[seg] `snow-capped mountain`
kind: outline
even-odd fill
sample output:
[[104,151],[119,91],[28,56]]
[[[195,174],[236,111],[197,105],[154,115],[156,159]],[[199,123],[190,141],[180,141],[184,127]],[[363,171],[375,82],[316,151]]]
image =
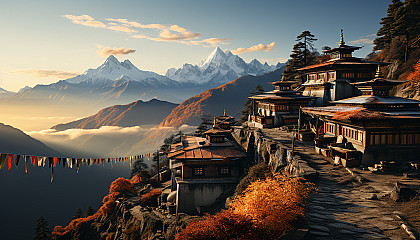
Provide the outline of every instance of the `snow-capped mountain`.
[[224,52],[218,47],[216,47],[205,60],[197,65],[187,64],[189,63],[184,64],[182,68],[177,69],[173,68],[168,69],[165,76],[182,83],[190,83],[198,85],[203,85],[205,84],[217,86],[228,82],[241,76],[248,75],[259,75],[276,70],[285,64],[278,63],[275,67],[275,65],[262,64],[256,58],[249,63],[246,63],[243,59],[227,50]]
[[108,84],[113,81],[128,80],[140,82],[144,85],[152,87],[169,86],[179,86],[179,83],[170,79],[166,77],[153,72],[140,70],[135,66],[128,60],[122,61],[124,62],[119,62],[117,58],[112,55],[110,55],[102,65],[95,69],[89,69],[82,74],[72,78],[65,80],[70,83],[79,83],[83,82],[91,84]]

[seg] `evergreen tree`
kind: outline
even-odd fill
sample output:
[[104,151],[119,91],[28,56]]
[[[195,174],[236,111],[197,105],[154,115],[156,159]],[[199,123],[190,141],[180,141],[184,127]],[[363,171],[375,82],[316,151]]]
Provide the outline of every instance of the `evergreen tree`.
[[407,10],[404,5],[404,7],[399,8],[396,12],[394,21],[391,32],[393,37],[400,36],[404,37],[403,38],[403,42],[404,46],[403,61],[406,62],[407,60],[408,53],[409,33],[408,29],[409,27],[409,23],[408,19]]
[[95,210],[89,205],[86,210],[84,216],[85,218],[91,216],[95,214]]
[[72,220],[79,218],[83,218],[83,213],[81,209],[79,209],[81,208],[77,209],[73,217],[72,216]]
[[49,228],[48,223],[45,218],[43,218],[42,216],[37,220],[35,229],[34,240],[50,240],[51,238],[51,232]]
[[197,136],[203,136],[204,134],[209,128],[212,124],[211,120],[210,120],[208,115],[205,115],[201,118],[202,120],[201,124],[197,127],[197,130],[196,130],[194,135]]
[[[244,107],[241,113],[242,113],[241,117],[239,121],[240,122],[245,122],[248,120],[248,116],[253,113],[253,100],[252,100],[248,98],[246,101],[246,104],[245,102]],[[264,90],[260,83],[254,88],[254,90],[248,94],[252,95],[251,96],[260,94],[264,93]]]
[[133,164],[131,172],[131,177],[135,176],[136,175],[142,171],[146,170],[148,169],[148,165],[145,163],[144,158],[138,158]]
[[311,31],[303,31],[296,39],[297,43],[293,47],[292,53],[290,56],[291,58],[288,63],[285,70],[283,71],[283,75],[285,80],[294,80],[297,75],[297,69],[310,65],[314,62],[315,59],[319,54],[314,47],[313,42],[317,40],[314,35],[309,32]]
[[381,50],[389,46],[391,43],[393,36],[393,30],[394,22],[397,16],[397,11],[398,13],[399,9],[403,7],[403,3],[399,0],[392,0],[392,2],[388,7],[387,12],[387,16],[381,19],[382,21],[379,23],[383,26],[378,30],[377,35],[379,37],[374,40],[375,47],[374,45],[374,50]]
[[404,2],[404,6],[405,6],[408,24],[408,33],[411,37],[412,39],[418,37],[420,34],[420,0],[405,0]]
[[314,38],[315,36],[308,31],[303,31],[297,38],[297,42],[298,40],[301,44],[302,42],[301,46],[303,49],[303,58],[304,66],[307,66],[313,59],[313,55],[310,53],[313,52],[315,49],[313,43],[315,41],[317,41],[318,40]]

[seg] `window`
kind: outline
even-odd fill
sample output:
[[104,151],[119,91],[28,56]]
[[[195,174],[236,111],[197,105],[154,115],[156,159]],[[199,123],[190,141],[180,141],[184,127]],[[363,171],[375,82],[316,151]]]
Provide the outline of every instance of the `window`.
[[335,135],[335,124],[329,123],[325,123],[325,126],[324,127],[326,132],[331,134],[334,135]]
[[193,170],[193,176],[203,176],[204,174],[204,168],[202,167],[194,167]]
[[341,78],[347,79],[354,78],[354,73],[341,73]]
[[328,75],[328,79],[330,80],[334,80],[335,78],[335,72],[329,72]]
[[322,82],[325,78],[325,73],[319,73],[318,76],[318,80],[322,80]]
[[352,57],[352,55],[348,53],[342,53],[341,56],[341,58],[348,58]]
[[309,74],[308,76],[308,80],[315,80],[316,79],[316,75],[314,74]]
[[229,166],[223,166],[221,167],[220,168],[220,175],[229,175],[230,171],[230,170]]

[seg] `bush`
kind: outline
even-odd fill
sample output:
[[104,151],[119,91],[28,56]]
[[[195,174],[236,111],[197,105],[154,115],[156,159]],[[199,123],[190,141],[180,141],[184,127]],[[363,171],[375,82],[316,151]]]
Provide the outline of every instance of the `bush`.
[[282,235],[288,230],[292,229],[294,221],[304,216],[304,203],[310,192],[316,189],[313,184],[303,182],[298,178],[291,178],[285,175],[277,174],[264,180],[258,180],[250,184],[243,194],[235,198],[231,205],[232,211],[237,214],[241,214],[251,218],[256,227],[262,229],[274,238]]
[[103,198],[103,204],[96,213],[90,216],[83,218],[77,218],[71,221],[68,226],[64,227],[60,226],[56,226],[52,233],[53,239],[57,239],[61,236],[63,236],[79,228],[80,224],[94,220],[101,216],[101,215],[110,213],[113,209],[118,195],[122,192],[131,190],[133,187],[133,183],[129,180],[123,178],[119,178],[112,182],[110,187],[109,194]]
[[257,180],[264,179],[268,176],[271,176],[271,172],[267,164],[265,163],[260,163],[258,164],[253,166],[249,169],[248,173],[240,182],[237,186],[235,192],[235,196],[242,194],[247,188],[251,183]]
[[261,234],[258,234],[258,229],[254,228],[251,219],[241,214],[236,214],[229,210],[222,210],[222,211],[213,215],[207,215],[206,219],[201,221],[194,222],[190,224],[182,231],[176,235],[175,240],[215,240],[230,239],[234,240],[237,239],[258,240],[263,239]]
[[160,195],[161,195],[162,191],[158,189],[153,189],[148,193],[144,194],[141,198],[141,202],[144,204],[149,205],[155,205],[157,204],[157,200]]
[[[220,212],[214,215],[208,215],[205,220],[192,223],[185,229],[176,235],[176,239],[195,239],[199,240],[222,239],[242,239],[246,240],[261,239],[277,239],[284,235],[288,230],[292,229],[295,221],[300,217],[304,216],[304,203],[310,192],[315,190],[314,184],[306,183],[297,178],[291,178],[286,175],[275,174],[264,179],[257,180],[251,183],[242,194],[236,197],[231,204],[231,208]],[[264,169],[259,167],[257,169]],[[262,171],[255,171],[260,173]]]

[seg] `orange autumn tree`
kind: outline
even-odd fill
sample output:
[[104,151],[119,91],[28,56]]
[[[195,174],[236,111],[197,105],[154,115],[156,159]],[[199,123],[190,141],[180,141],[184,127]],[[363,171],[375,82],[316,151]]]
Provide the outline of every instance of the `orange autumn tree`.
[[264,180],[258,180],[250,184],[243,194],[235,198],[231,205],[233,213],[237,214],[241,214],[251,218],[256,227],[263,229],[274,238],[282,235],[288,230],[292,229],[294,221],[304,216],[304,203],[310,192],[315,190],[313,184],[303,182],[298,178],[291,178],[286,175],[276,174]]
[[64,227],[60,226],[56,226],[52,234],[52,239],[58,239],[62,236],[67,234],[73,230],[75,230],[83,223],[91,221],[105,214],[107,214],[114,208],[115,202],[118,196],[121,193],[125,191],[129,191],[134,187],[133,183],[129,180],[123,178],[119,178],[112,182],[110,187],[109,194],[103,198],[103,204],[95,214],[84,218],[77,218],[71,221],[68,226]]
[[189,224],[186,228],[176,235],[176,240],[208,240],[212,239],[216,240],[229,239],[254,240],[277,239],[283,235],[288,230],[292,229],[295,221],[304,215],[304,203],[309,193],[316,189],[313,184],[303,182],[302,179],[288,177],[287,175],[275,174],[274,176],[252,182],[242,194],[234,199],[228,210],[224,210],[214,215],[207,215],[205,220],[200,221]]
[[266,239],[263,232],[260,232],[259,229],[255,228],[250,218],[247,217],[241,214],[235,214],[229,209],[227,210],[223,210],[213,215],[207,215],[205,220],[193,222],[175,236],[175,240],[227,240],[225,239],[234,240],[261,240]]
[[407,76],[407,80],[420,81],[420,58],[419,60],[414,67],[414,71],[412,72]]

